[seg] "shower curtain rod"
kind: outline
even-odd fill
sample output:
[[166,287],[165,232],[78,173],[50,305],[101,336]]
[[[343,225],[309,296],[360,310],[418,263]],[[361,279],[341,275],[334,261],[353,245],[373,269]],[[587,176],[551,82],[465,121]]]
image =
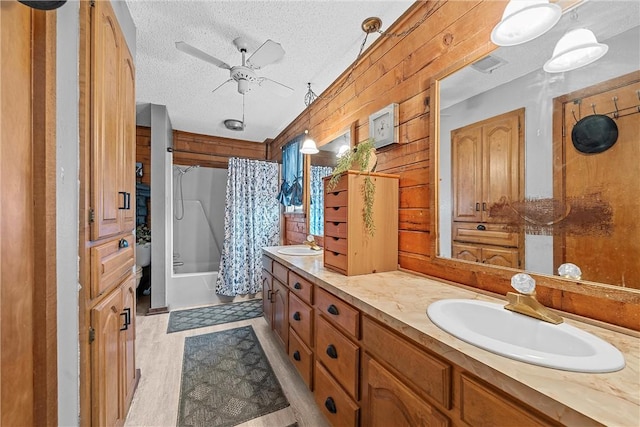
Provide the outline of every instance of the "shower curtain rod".
[[[223,157],[228,158],[235,157],[237,156],[222,156],[210,153],[206,153],[194,151],[187,150],[175,149],[172,147],[167,147],[167,152],[188,153],[193,154],[210,156]],[[242,157],[238,157],[236,158],[241,158],[253,160],[257,160],[266,162],[279,164],[279,162],[273,160],[259,159],[250,158]]]

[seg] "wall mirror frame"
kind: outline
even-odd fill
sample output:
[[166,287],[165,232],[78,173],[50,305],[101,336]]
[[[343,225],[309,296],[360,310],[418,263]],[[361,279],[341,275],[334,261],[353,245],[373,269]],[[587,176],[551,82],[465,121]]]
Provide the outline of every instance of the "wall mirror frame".
[[[441,104],[440,91],[443,80],[479,60],[484,58],[500,49],[488,41],[479,48],[464,55],[463,59],[448,66],[433,78],[430,92],[432,111],[429,124],[431,137],[430,146],[430,184],[432,209],[431,228],[433,237],[430,239],[432,258],[428,273],[440,278],[467,285],[483,290],[504,295],[510,288],[510,279],[513,274],[523,271],[516,268],[494,266],[441,256],[441,234],[439,230],[440,218],[439,207],[443,197],[440,186],[442,168],[446,166],[440,164],[441,116],[440,118]],[[640,321],[640,290],[583,280],[568,279],[553,275],[533,272],[524,270],[535,278],[538,284],[537,293],[542,303],[551,307],[636,330]]]

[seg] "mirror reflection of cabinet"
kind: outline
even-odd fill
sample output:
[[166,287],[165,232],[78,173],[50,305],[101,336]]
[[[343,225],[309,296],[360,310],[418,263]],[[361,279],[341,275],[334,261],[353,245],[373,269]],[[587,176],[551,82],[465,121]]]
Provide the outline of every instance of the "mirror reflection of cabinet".
[[501,226],[498,221],[490,215],[490,208],[503,199],[514,201],[522,199],[524,190],[523,133],[524,109],[520,109],[456,129],[451,132],[452,172],[453,191],[452,252],[453,258],[511,267],[522,267],[522,237],[516,232],[511,232],[505,224]]

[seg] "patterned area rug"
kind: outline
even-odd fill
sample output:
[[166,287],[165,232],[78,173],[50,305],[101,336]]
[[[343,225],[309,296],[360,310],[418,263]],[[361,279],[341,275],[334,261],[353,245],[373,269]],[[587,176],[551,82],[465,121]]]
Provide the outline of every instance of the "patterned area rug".
[[237,321],[259,317],[263,315],[262,303],[262,299],[252,299],[252,300],[234,303],[176,311],[171,311],[168,323],[167,333],[175,332]]
[[185,338],[185,345],[177,426],[205,426],[210,427],[233,426],[290,406],[251,326],[227,330]]

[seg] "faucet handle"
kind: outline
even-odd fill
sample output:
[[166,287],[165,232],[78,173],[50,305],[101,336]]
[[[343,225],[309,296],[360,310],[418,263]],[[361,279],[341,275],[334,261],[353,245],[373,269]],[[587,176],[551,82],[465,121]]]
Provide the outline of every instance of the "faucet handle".
[[535,293],[535,281],[530,275],[523,273],[519,273],[511,277],[511,286],[517,291],[522,294],[526,295],[530,295]]

